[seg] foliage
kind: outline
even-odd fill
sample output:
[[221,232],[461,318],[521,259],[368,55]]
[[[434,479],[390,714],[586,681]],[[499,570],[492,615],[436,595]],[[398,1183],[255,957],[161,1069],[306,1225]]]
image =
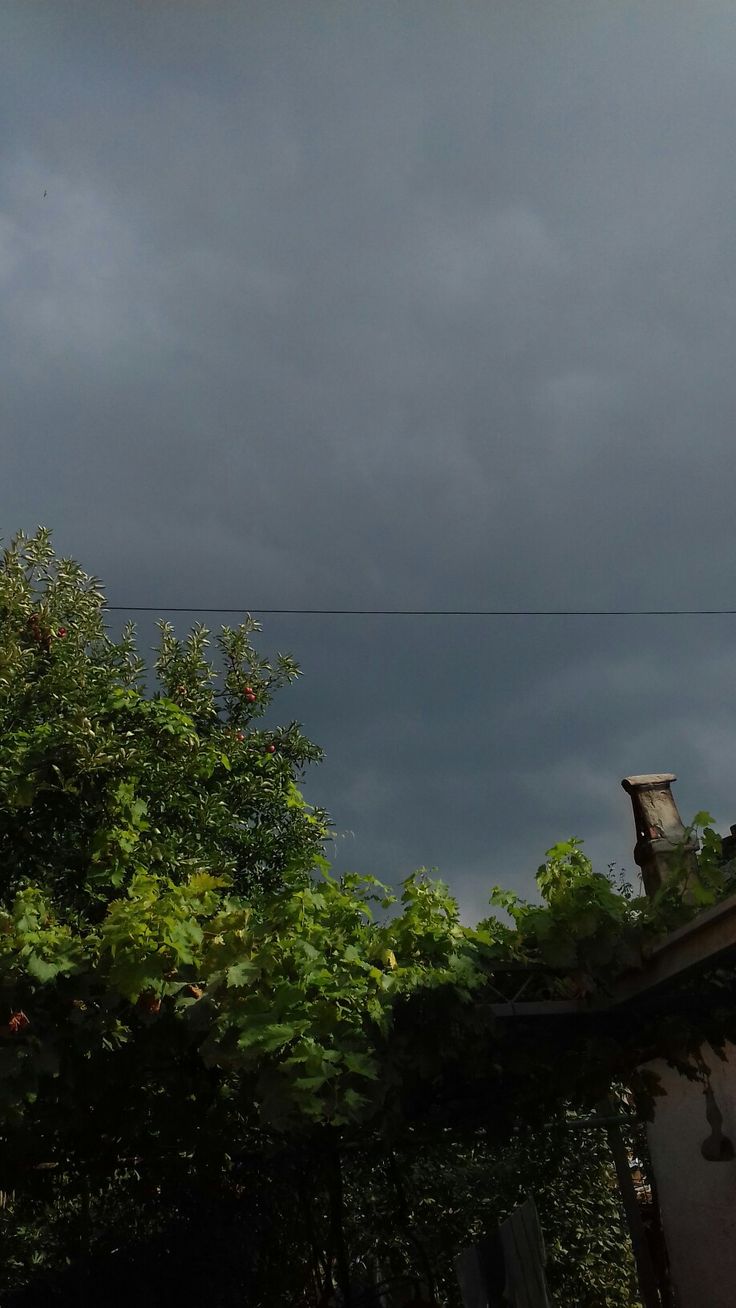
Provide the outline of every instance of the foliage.
[[[157,1308],[169,1308],[185,1298],[221,1305],[315,1304],[332,1273],[334,1248],[328,1170],[318,1151],[261,1149],[257,1164],[249,1157],[216,1184],[151,1177],[144,1167],[130,1168],[92,1188],[85,1221],[84,1194],[75,1176],[46,1177],[42,1194],[18,1196],[0,1216],[0,1233],[6,1237],[5,1285],[28,1281],[28,1263],[35,1269],[36,1302],[77,1304],[81,1276],[106,1285],[105,1301],[114,1307],[140,1298],[142,1285]],[[633,1288],[632,1261],[615,1181],[604,1141],[597,1132],[571,1132],[559,1119],[534,1134],[516,1135],[501,1147],[479,1132],[466,1139],[448,1131],[426,1144],[407,1137],[400,1148],[348,1150],[343,1158],[344,1228],[355,1292],[375,1274],[410,1293],[418,1285],[430,1286],[440,1303],[460,1308],[452,1261],[459,1250],[505,1217],[530,1189],[535,1193],[547,1244],[549,1281],[554,1303],[582,1308],[632,1308],[638,1301]],[[60,1250],[71,1264],[65,1275]]]
[[280,654],[272,666],[257,654],[251,638],[259,626],[250,619],[218,637],[221,673],[206,663],[207,632],[201,627],[182,643],[164,623],[156,669],[160,688],[149,693],[130,627],[116,643],[105,632],[101,585],[72,562],[55,557],[46,531],[32,539],[19,536],[4,553],[0,577],[0,1117],[6,1129],[0,1183],[11,1189],[15,1171],[32,1160],[94,1158],[101,1169],[114,1167],[117,1158],[184,1143],[188,1154],[206,1138],[218,1158],[233,1127],[248,1115],[225,1076],[207,1069],[198,1052],[203,1027],[189,1010],[196,1006],[198,966],[218,945],[203,934],[220,914],[224,922],[286,889],[296,895],[323,859],[327,815],[307,805],[296,785],[307,763],[321,756],[296,725],[266,731],[260,723],[274,692],[299,674],[293,659]]
[[298,675],[298,667],[289,656],[279,655],[273,668],[256,654],[251,638],[259,625],[249,618],[237,631],[224,628],[217,642],[224,670],[219,677],[207,662],[208,632],[200,626],[183,642],[163,622],[156,669],[161,689],[151,696],[145,694],[144,671],[130,626],[116,643],[105,634],[101,586],[70,561],[55,559],[46,532],[29,541],[21,537],[5,553],[0,574],[0,759],[2,898],[6,905],[23,885],[33,884],[86,918],[102,917],[107,904],[141,871],[180,882],[201,867],[228,878],[238,893],[277,884],[293,872],[309,872],[325,838],[324,814],[310,812],[297,795],[293,776],[321,754],[294,725],[274,732],[257,729],[273,693]]
[[[152,690],[129,627],[116,642],[105,631],[102,587],[72,562],[55,557],[46,531],[11,542],[0,567],[0,1190],[12,1191],[52,1163],[59,1181],[47,1184],[48,1231],[59,1230],[86,1206],[86,1226],[101,1227],[140,1205],[132,1174],[153,1177],[178,1213],[188,1187],[232,1185],[244,1156],[268,1179],[284,1149],[296,1170],[280,1189],[266,1187],[250,1217],[255,1229],[277,1198],[286,1213],[310,1176],[326,1207],[324,1244],[332,1249],[312,1270],[324,1279],[341,1255],[337,1217],[344,1183],[350,1212],[362,1212],[347,1158],[402,1149],[418,1130],[434,1149],[446,1129],[480,1130],[485,1148],[504,1151],[522,1122],[541,1142],[566,1103],[589,1107],[618,1079],[637,1084],[645,1107],[653,1089],[635,1069],[659,1053],[689,1070],[706,1027],[716,1046],[731,1029],[728,1003],[694,1004],[686,1017],[605,1022],[594,1006],[621,972],[640,966],[657,938],[732,888],[707,814],[697,815],[703,846],[698,877],[677,867],[660,894],[648,901],[594,871],[576,839],[552,847],[537,875],[539,903],[494,889],[490,903],[507,914],[466,927],[447,888],[420,871],[404,880],[399,899],[374,877],[332,877],[324,855],[329,820],[306,803],[296,783],[320,753],[295,724],[271,729],[262,724],[273,694],[299,674],[291,657],[263,660],[254,647],[255,621],[219,633],[215,666],[208,661],[209,632],[198,626],[184,642],[163,622]],[[590,998],[592,1019],[578,1027],[517,1023],[511,1040],[494,1007],[517,996],[521,983],[525,999]],[[296,1248],[312,1247],[311,1220],[302,1203],[294,1220]],[[429,1163],[417,1211],[433,1246]],[[465,1185],[467,1157],[458,1153],[447,1184]],[[490,1188],[489,1201],[501,1212],[512,1191]],[[568,1271],[560,1274],[561,1294],[580,1296]],[[594,1259],[568,1232],[566,1250]],[[22,1198],[18,1229],[34,1229]],[[250,1273],[254,1286],[266,1275],[257,1258]],[[371,1217],[353,1221],[368,1242]],[[518,1149],[506,1168],[521,1175]]]
[[634,1269],[620,1199],[605,1140],[596,1131],[573,1131],[561,1115],[536,1133],[517,1132],[502,1145],[488,1139],[483,1130],[464,1140],[447,1131],[430,1145],[412,1149],[410,1140],[389,1158],[365,1155],[347,1170],[351,1243],[360,1247],[366,1262],[373,1258],[385,1275],[396,1275],[408,1267],[447,1304],[460,1308],[460,1298],[452,1261],[459,1250],[481,1237],[533,1191],[546,1237],[549,1283],[554,1302],[584,1308],[629,1308],[636,1300]]

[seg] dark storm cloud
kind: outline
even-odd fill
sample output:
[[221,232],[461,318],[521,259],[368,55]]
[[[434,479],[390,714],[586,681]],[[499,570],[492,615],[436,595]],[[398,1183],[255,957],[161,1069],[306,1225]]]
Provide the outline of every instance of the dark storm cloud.
[[[314,607],[703,607],[734,604],[734,197],[735,26],[730,6],[543,4],[141,4],[9,5],[0,67],[0,280],[3,532],[47,522],[61,546],[106,578],[112,602]],[[335,815],[337,863],[395,877],[421,863],[439,866],[470,912],[480,912],[494,879],[526,884],[549,842],[576,831],[600,861],[631,861],[628,804],[617,783],[625,772],[674,768],[684,814],[710,804],[722,822],[735,818],[731,620],[269,620],[263,642],[294,649],[307,675],[285,704],[328,749],[327,762],[309,788]]]

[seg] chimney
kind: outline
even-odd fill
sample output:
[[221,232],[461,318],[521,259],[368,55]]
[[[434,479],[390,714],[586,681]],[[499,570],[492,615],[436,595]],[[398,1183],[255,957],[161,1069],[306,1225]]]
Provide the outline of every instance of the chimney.
[[732,825],[730,829],[730,835],[723,838],[721,843],[722,849],[722,857],[725,863],[733,860],[736,856],[736,825]]
[[688,838],[669,785],[677,779],[674,774],[649,774],[625,778],[621,784],[631,797],[637,840],[633,857],[641,870],[646,894],[650,896],[656,892],[673,869],[684,862],[693,872],[697,871],[696,856],[698,845],[696,837]]

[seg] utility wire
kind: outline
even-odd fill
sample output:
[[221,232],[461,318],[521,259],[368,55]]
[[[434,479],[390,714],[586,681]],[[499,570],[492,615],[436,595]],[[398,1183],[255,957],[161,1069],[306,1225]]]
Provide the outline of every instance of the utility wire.
[[270,615],[365,616],[425,616],[544,617],[677,616],[736,616],[736,609],[645,609],[633,610],[623,609],[587,610],[556,609],[512,610],[488,609],[479,610],[357,609],[228,608],[179,606],[104,605],[105,609],[112,612],[186,613],[242,615],[246,613]]

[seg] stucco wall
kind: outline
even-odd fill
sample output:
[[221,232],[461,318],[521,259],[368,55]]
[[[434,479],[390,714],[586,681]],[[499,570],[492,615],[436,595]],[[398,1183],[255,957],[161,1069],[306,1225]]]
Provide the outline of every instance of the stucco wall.
[[[668,1094],[657,1102],[655,1120],[649,1128],[649,1141],[678,1308],[736,1308],[736,1161],[708,1162],[701,1155],[701,1145],[710,1133],[702,1084],[690,1082],[659,1061],[650,1065],[659,1074]],[[736,1146],[736,1048],[729,1046],[729,1060],[725,1065],[707,1046],[702,1053],[711,1071],[711,1084],[723,1118],[723,1131]]]

